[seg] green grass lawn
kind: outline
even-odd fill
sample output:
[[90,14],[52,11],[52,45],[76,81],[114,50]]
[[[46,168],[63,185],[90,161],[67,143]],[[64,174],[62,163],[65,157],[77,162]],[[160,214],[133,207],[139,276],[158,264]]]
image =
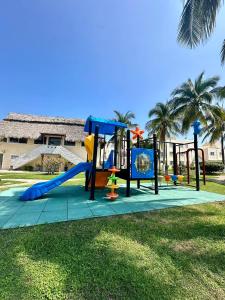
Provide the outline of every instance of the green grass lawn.
[[225,203],[210,204],[170,209],[149,213],[143,213],[121,216],[37,226],[32,228],[5,230],[0,231],[0,299],[165,299],[225,299]]
[[[166,209],[157,212],[139,213],[127,215],[60,223],[24,228],[4,230],[0,231],[0,299],[115,299],[225,299],[225,202]],[[225,187],[209,181],[206,186],[200,186],[205,190],[225,194]],[[67,184],[77,184],[84,183],[81,179]]]
[[206,191],[213,192],[221,194],[225,194],[225,185],[218,184],[213,182],[206,182],[206,185],[205,186],[201,184],[201,190]]
[[[56,173],[53,175],[43,174],[45,173],[32,172],[28,173],[24,172],[19,173],[13,172],[3,172],[5,173],[0,173],[0,179],[30,179],[45,180],[49,180],[56,177],[57,176],[61,174],[62,173]],[[76,178],[84,178],[84,173],[79,173],[81,174],[76,175]]]

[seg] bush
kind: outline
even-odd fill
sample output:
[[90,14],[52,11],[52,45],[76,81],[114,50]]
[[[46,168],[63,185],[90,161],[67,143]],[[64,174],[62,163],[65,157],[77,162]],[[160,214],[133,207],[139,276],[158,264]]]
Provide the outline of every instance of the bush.
[[33,171],[33,166],[31,165],[27,165],[22,168],[24,171]]
[[178,166],[178,174],[180,174],[184,175],[187,171],[187,169],[185,165],[182,164]]
[[[195,163],[193,161],[190,165],[190,170],[195,170]],[[201,169],[201,164],[200,167]]]
[[53,155],[49,155],[44,157],[43,164],[45,168],[48,173],[49,174],[53,174],[57,171],[59,171],[59,169],[62,163],[62,160],[60,156]]
[[[205,162],[205,168],[206,174],[216,173],[219,172],[223,172],[225,166],[224,165],[222,162],[217,162],[217,161],[215,162]],[[200,163],[200,167],[202,171],[202,163]]]

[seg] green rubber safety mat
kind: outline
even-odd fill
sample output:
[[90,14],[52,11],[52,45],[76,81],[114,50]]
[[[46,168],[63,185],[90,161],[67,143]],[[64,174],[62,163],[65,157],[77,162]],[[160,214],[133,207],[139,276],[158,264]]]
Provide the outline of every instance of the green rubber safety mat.
[[123,186],[118,189],[119,197],[114,201],[109,201],[105,196],[108,190],[96,190],[95,196],[96,200],[94,201],[89,200],[89,192],[85,192],[82,186],[63,186],[55,189],[47,194],[42,198],[38,200],[23,202],[18,199],[26,188],[12,188],[6,191],[0,192],[0,228],[4,229],[36,225],[40,224],[51,223],[89,218],[108,216],[130,213],[149,211],[177,206],[190,205],[210,202],[221,201],[225,201],[225,195],[201,191],[199,192],[189,189],[181,187],[174,188],[170,187],[161,188],[158,196],[154,192],[146,188],[138,190],[134,186],[131,191],[131,197],[125,197],[125,187]]

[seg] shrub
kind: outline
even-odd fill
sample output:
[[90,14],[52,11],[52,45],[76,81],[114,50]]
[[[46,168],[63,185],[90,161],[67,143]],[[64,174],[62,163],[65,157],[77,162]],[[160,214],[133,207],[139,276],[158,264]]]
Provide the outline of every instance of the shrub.
[[33,171],[33,166],[31,165],[25,165],[22,169],[25,171]]
[[[205,162],[205,168],[206,174],[216,173],[218,172],[222,172],[224,169],[224,164],[221,162],[215,161],[217,162]],[[202,163],[200,163],[200,167],[202,171]]]
[[185,165],[182,164],[178,166],[178,173],[181,174],[185,174],[187,171],[187,169]]
[[[195,163],[193,161],[190,165],[190,170],[195,170]],[[200,165],[200,167],[201,167],[201,166]]]
[[53,174],[57,171],[58,171],[62,163],[62,160],[60,156],[53,155],[49,155],[44,157],[43,164],[45,168],[48,173],[49,174]]

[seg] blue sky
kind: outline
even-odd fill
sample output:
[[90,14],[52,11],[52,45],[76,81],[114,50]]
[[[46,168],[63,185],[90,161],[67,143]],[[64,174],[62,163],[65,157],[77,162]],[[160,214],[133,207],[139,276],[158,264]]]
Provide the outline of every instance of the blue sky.
[[221,75],[221,84],[225,84],[224,69],[220,66],[219,52],[225,34],[224,27],[225,8],[218,18],[216,31],[206,44],[194,50],[183,48],[176,42],[177,28],[182,7],[182,1],[176,0],[121,0],[40,0],[36,1],[22,0],[9,0],[1,2],[0,17],[0,99],[1,103],[0,118],[5,117],[7,113],[12,111],[16,112],[84,118],[91,114],[99,117],[112,118],[114,109],[124,112],[128,110],[135,112],[138,123],[143,127],[146,121],[149,109],[153,107],[156,102],[167,100],[172,90],[189,77],[195,78],[201,71],[205,70],[208,76]]

